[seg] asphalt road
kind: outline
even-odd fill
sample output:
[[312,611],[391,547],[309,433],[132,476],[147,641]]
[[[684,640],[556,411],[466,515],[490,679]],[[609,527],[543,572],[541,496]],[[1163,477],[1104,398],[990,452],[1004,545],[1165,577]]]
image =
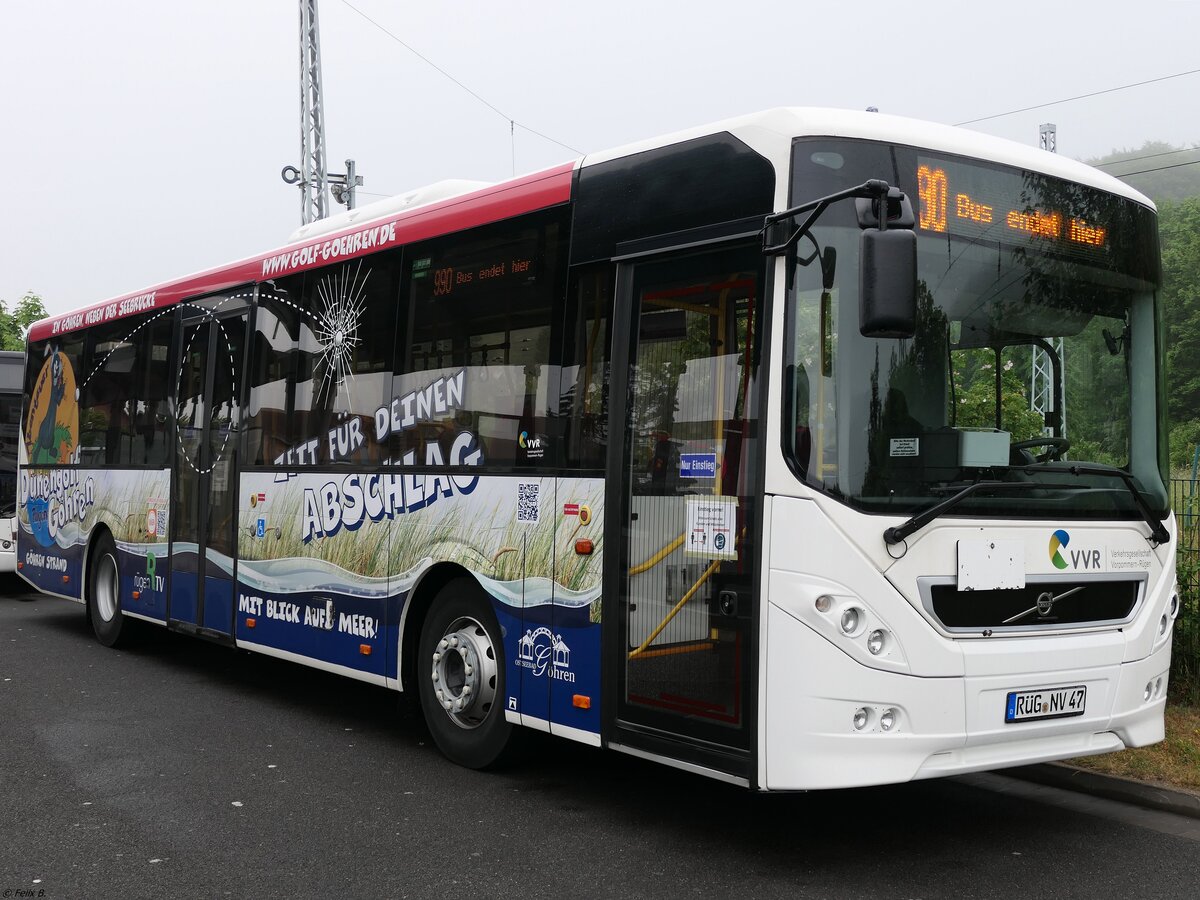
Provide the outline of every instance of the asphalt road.
[[437,753],[418,714],[404,711],[395,694],[294,665],[157,631],[131,651],[109,651],[94,641],[78,605],[48,597],[21,603],[5,582],[0,603],[0,897],[91,898],[176,897],[896,897],[1196,897],[1200,869],[1198,840],[1138,824],[1140,814],[1109,803],[1090,812],[1032,798],[1011,779],[985,776],[852,791],[762,796],[635,759],[546,738],[534,742],[526,759],[501,773],[477,773],[452,766]]

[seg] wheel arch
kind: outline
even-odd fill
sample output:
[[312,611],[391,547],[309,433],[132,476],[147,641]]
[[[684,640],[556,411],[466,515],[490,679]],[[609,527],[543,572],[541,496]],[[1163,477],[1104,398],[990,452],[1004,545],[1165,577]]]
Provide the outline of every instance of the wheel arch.
[[119,550],[114,534],[107,524],[103,522],[97,522],[88,534],[87,547],[84,556],[79,588],[81,600],[89,617],[91,613],[91,597],[89,588],[92,568],[95,555],[103,537],[107,536],[112,543],[114,548]]
[[409,691],[414,683],[417,648],[425,618],[433,607],[434,599],[445,585],[459,578],[470,578],[490,601],[490,595],[483,587],[476,573],[458,563],[442,562],[431,566],[423,572],[410,592],[402,613],[399,626],[399,648],[398,659],[399,691]]

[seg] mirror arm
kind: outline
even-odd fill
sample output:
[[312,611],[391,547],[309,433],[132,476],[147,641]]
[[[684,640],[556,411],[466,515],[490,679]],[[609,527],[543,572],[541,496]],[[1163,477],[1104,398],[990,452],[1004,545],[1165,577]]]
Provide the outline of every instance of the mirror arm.
[[[873,178],[860,185],[802,204],[779,213],[770,214],[764,218],[764,224],[760,232],[763,244],[762,251],[764,255],[777,255],[791,251],[810,230],[817,220],[831,204],[844,199],[855,198],[884,200],[892,190],[887,182]],[[805,212],[810,213],[801,225],[791,232],[786,239],[779,243],[771,243],[772,226],[788,221]],[[886,230],[886,214],[880,216],[880,230]]]

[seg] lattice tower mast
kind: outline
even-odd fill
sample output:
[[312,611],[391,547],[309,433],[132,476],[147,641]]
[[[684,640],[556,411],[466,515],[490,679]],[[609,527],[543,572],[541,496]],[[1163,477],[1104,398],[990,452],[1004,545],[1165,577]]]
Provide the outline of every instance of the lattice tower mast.
[[307,224],[328,216],[327,177],[325,151],[324,124],[317,0],[299,0],[300,12],[301,135],[302,157],[301,185],[302,208],[302,223]]

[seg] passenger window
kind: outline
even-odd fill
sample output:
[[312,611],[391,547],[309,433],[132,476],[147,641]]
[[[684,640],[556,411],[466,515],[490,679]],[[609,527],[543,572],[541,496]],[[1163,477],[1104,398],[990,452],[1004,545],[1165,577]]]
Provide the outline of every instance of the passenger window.
[[562,213],[532,216],[473,231],[468,237],[452,236],[412,247],[406,258],[405,306],[409,317],[398,342],[404,349],[394,374],[387,412],[375,425],[388,436],[392,459],[410,465],[486,465],[499,468],[552,466],[560,453],[555,429],[559,391],[554,326],[566,240]]
[[391,379],[395,329],[399,252],[355,260],[260,286],[252,353],[246,460],[249,465],[303,466],[383,461],[383,450],[375,435],[376,414],[385,401]]

